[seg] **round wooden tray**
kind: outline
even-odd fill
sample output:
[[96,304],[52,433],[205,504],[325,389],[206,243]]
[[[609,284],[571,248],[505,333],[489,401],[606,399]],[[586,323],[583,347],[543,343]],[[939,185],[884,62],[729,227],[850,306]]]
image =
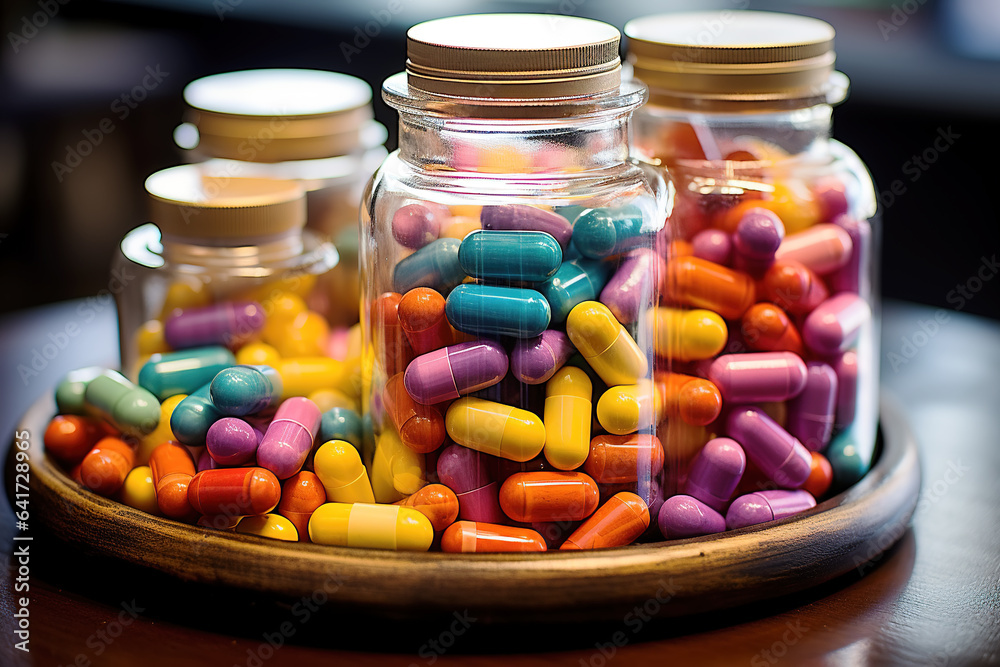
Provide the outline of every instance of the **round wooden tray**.
[[42,433],[55,408],[51,397],[38,400],[23,418],[19,429],[30,431],[32,515],[62,540],[84,546],[87,550],[168,573],[182,579],[241,588],[282,597],[329,596],[331,603],[395,617],[467,609],[499,620],[616,618],[639,605],[649,614],[683,615],[730,607],[795,592],[826,582],[878,556],[902,536],[915,507],[921,479],[916,444],[898,406],[883,397],[881,412],[882,448],[871,471],[854,487],[799,516],[715,536],[594,551],[529,554],[483,554],[403,553],[282,542],[244,535],[213,531],[153,516],[89,492],[72,481],[43,455]]

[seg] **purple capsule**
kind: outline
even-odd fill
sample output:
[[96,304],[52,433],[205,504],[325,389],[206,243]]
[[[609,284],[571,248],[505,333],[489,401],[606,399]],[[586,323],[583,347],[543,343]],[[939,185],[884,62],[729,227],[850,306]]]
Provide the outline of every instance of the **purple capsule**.
[[822,220],[830,221],[848,212],[849,204],[845,186],[839,179],[832,177],[821,179],[813,188],[813,195],[820,208]]
[[164,339],[173,349],[181,349],[211,345],[222,345],[232,348],[237,347],[250,338],[263,327],[266,318],[262,307],[257,302],[223,302],[200,308],[186,309],[171,317],[164,323]]
[[806,366],[800,357],[793,352],[759,352],[723,355],[715,359],[708,367],[706,373],[708,378],[718,387],[727,403],[752,403],[770,401],[784,401],[796,396],[805,387],[806,377]]
[[812,495],[803,490],[764,490],[741,496],[734,501],[727,512],[725,523],[727,529],[731,530],[776,520],[802,512],[816,506],[816,502]]
[[419,356],[408,365],[404,375],[404,388],[416,402],[426,405],[431,405],[456,398],[496,384],[506,375],[508,368],[508,358],[502,346],[495,342],[487,340],[479,340],[445,347]]
[[260,442],[260,438],[256,429],[244,420],[233,417],[227,417],[219,420],[210,427],[206,436],[206,450],[215,461],[224,466],[238,466],[255,459],[257,449]]
[[513,375],[522,383],[533,385],[546,383],[565,363],[576,350],[565,333],[551,329],[543,332],[540,336],[518,340],[510,356],[510,365]]
[[723,532],[726,528],[726,521],[720,513],[694,497],[686,495],[675,495],[665,500],[659,510],[657,517],[657,522],[664,539],[679,539]]
[[729,438],[713,438],[706,443],[696,457],[687,476],[683,489],[684,494],[694,497],[718,512],[722,511],[738,485],[746,469],[746,456],[740,444]]
[[849,350],[841,355],[835,362],[833,367],[837,377],[837,394],[835,415],[835,426],[839,429],[845,428],[854,422],[856,409],[858,389],[858,362],[857,351]]
[[807,480],[811,470],[811,454],[799,441],[759,408],[755,407],[740,407],[732,411],[726,421],[726,434],[741,444],[748,458],[769,478],[781,487],[797,489]]
[[197,464],[196,468],[198,472],[202,472],[204,470],[209,470],[221,467],[211,456],[207,448],[202,449],[197,459]]
[[871,311],[867,302],[855,293],[841,292],[822,302],[807,316],[801,328],[802,338],[809,350],[818,355],[832,356],[845,351],[854,344],[863,326],[870,320]]
[[719,229],[707,229],[700,232],[693,237],[691,242],[694,256],[724,266],[730,266],[732,251],[732,241],[730,235]]
[[600,293],[599,300],[606,305],[622,324],[627,324],[637,321],[642,311],[657,302],[660,283],[666,272],[666,262],[654,250],[647,248],[639,248],[630,252]]
[[812,361],[807,363],[807,376],[806,385],[802,392],[788,404],[788,417],[786,423],[787,430],[802,442],[805,447],[812,451],[821,451],[830,441],[833,428],[838,387],[837,375],[831,366],[825,363]]
[[491,205],[482,207],[481,220],[484,229],[491,230],[510,230],[539,231],[548,233],[558,241],[563,251],[566,250],[572,237],[573,228],[570,222],[559,214],[526,205]]
[[428,206],[421,204],[409,204],[400,208],[394,213],[391,225],[393,237],[402,245],[408,248],[416,250],[437,239],[440,232],[440,218],[437,211]]
[[827,279],[831,292],[852,292],[858,294],[867,294],[871,289],[869,277],[863,272],[870,262],[869,254],[872,246],[871,237],[872,230],[868,220],[858,220],[848,215],[842,215],[833,220],[833,223],[844,229],[852,239],[852,246],[850,258],[844,266],[830,274]]
[[507,520],[499,505],[499,486],[496,481],[496,460],[491,456],[453,443],[442,450],[437,462],[437,473],[441,483],[452,489],[457,495],[460,505],[459,518],[465,520],[492,523],[506,523]]
[[258,465],[271,471],[280,479],[287,479],[301,470],[311,450],[321,422],[321,411],[311,400],[301,397],[293,397],[284,401],[279,407],[263,438],[258,447],[257,454]]
[[767,209],[755,208],[746,212],[741,218],[732,237],[733,249],[734,267],[755,276],[760,277],[773,263],[775,254],[785,235],[784,227],[777,215]]

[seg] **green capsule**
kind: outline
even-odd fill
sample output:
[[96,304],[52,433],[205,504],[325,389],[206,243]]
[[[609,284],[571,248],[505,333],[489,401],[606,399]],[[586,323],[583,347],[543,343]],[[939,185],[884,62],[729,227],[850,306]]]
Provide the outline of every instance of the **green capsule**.
[[57,385],[55,393],[55,400],[59,414],[69,414],[82,415],[86,414],[85,399],[85,394],[87,386],[92,380],[107,371],[103,367],[93,366],[70,371]]
[[347,408],[335,407],[323,413],[321,423],[319,441],[326,442],[333,440],[342,440],[348,442],[356,448],[361,449],[363,424],[361,419],[357,413]]
[[150,392],[134,384],[117,371],[106,371],[88,382],[85,392],[86,413],[106,419],[124,433],[137,436],[145,435],[153,431],[158,425],[161,411],[159,402]]
[[175,352],[154,354],[141,369],[138,376],[139,385],[151,392],[160,400],[179,394],[190,394],[206,383],[210,382],[221,371],[236,364],[232,351],[220,346],[208,346],[183,350]]

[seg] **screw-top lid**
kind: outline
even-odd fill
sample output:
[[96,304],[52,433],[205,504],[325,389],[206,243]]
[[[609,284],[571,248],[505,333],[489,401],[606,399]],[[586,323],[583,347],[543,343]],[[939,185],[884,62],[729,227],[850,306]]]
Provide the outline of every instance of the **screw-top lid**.
[[467,97],[540,99],[591,95],[618,89],[621,83],[619,51],[620,33],[615,27],[598,21],[574,17],[534,14],[483,14],[444,18],[412,26],[407,33],[407,82],[410,87],[433,93]]
[[651,102],[681,107],[723,105],[730,102],[764,102],[804,98],[824,95],[832,75],[835,58],[833,47],[835,31],[828,23],[817,19],[780,13],[749,11],[724,11],[654,15],[627,22],[624,30],[629,39],[629,59],[634,68],[634,76],[649,86]]
[[193,81],[184,88],[184,99],[189,106],[188,121],[198,130],[197,150],[206,156],[257,162],[316,159],[348,154],[362,147],[362,132],[372,121],[372,91],[367,83],[352,76],[326,71],[290,69],[264,69],[240,71],[209,76]]
[[183,165],[155,172],[145,180],[145,188],[151,200],[150,216],[164,235],[189,238],[243,240],[277,235],[304,227],[306,212],[304,190],[297,182],[257,178],[237,178],[205,175],[197,165]]

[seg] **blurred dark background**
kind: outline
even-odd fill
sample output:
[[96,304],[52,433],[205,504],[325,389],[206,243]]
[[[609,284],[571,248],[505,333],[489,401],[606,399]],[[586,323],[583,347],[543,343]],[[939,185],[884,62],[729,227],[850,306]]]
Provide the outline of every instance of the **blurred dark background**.
[[[503,2],[388,0],[174,0],[119,2],[75,0],[6,0],[0,10],[4,40],[0,52],[0,244],[0,314],[54,301],[100,294],[108,286],[107,269],[122,234],[146,220],[142,183],[150,172],[181,162],[171,136],[184,111],[180,92],[188,81],[208,74],[257,67],[304,67],[342,71],[365,79],[378,91],[382,79],[404,67],[406,29],[415,22],[452,14],[494,11],[531,11],[592,17],[621,26],[632,17],[672,10],[723,8],[769,9],[816,15],[837,28],[838,67],[852,78],[852,95],[835,113],[835,136],[855,149],[870,168],[883,197],[883,295],[1000,318],[1000,269],[991,262],[1000,249],[994,162],[1000,153],[1000,2],[977,0],[758,1],[514,0]],[[390,129],[389,149],[395,148],[395,113],[376,96],[376,117]],[[952,138],[944,151],[933,148],[939,135]]]

